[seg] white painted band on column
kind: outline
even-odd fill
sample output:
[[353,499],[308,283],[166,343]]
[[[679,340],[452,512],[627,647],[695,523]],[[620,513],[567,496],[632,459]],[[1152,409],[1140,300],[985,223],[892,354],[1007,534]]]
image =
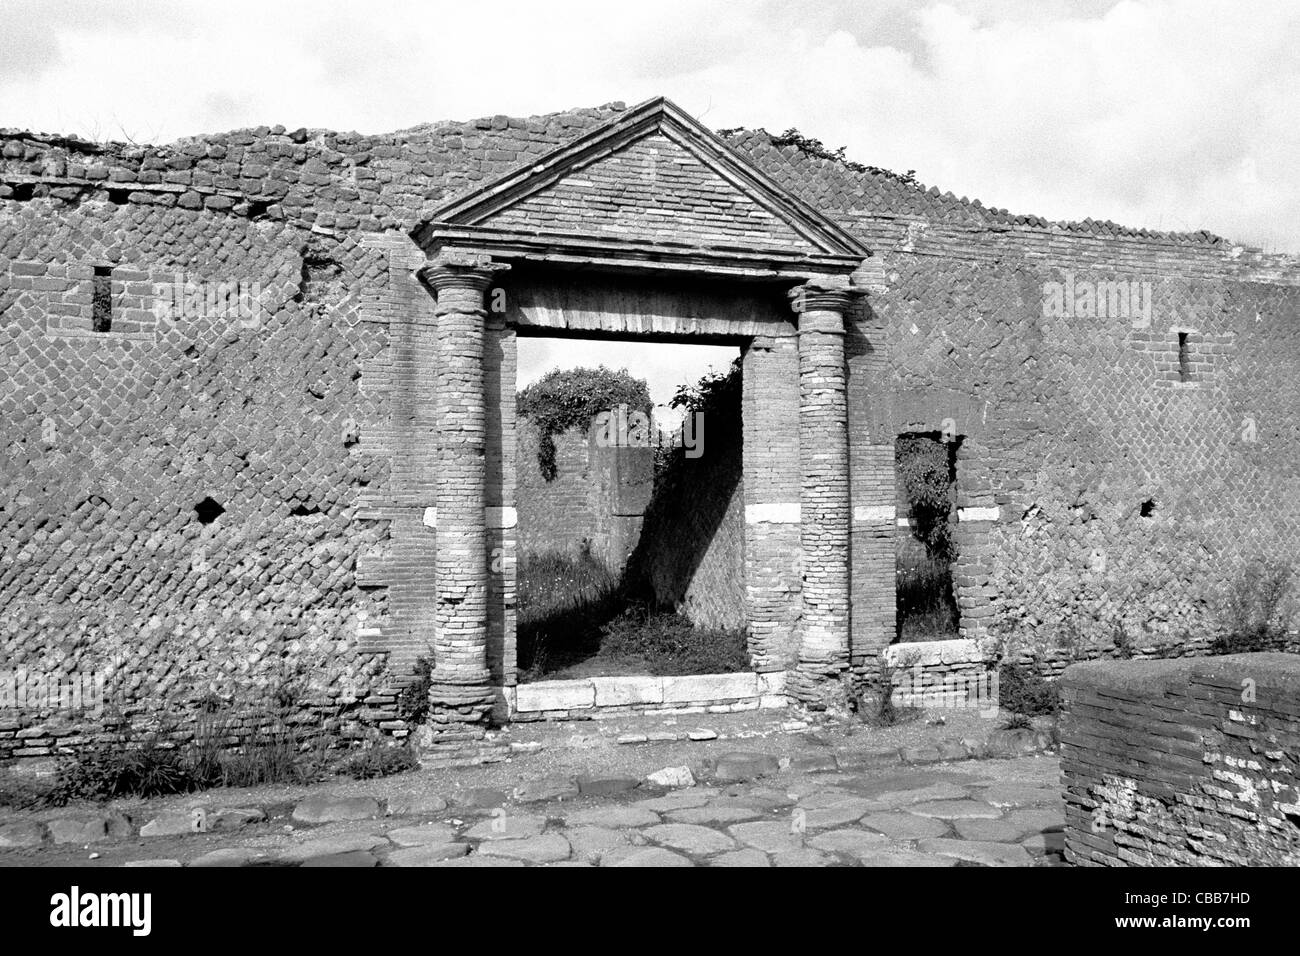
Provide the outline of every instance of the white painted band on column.
[[977,521],[997,521],[1000,516],[1000,509],[996,506],[991,507],[958,508],[958,520],[970,522]]
[[853,510],[853,520],[861,522],[893,522],[897,511],[894,505],[875,505],[873,506],[855,506]]
[[745,519],[747,524],[765,523],[796,524],[800,522],[801,518],[800,503],[772,503],[745,505]]
[[[513,507],[500,507],[490,506],[485,508],[485,520],[488,527],[492,529],[509,529],[517,526],[517,509]],[[423,514],[423,524],[427,527],[437,529],[437,510],[433,507],[426,507]]]

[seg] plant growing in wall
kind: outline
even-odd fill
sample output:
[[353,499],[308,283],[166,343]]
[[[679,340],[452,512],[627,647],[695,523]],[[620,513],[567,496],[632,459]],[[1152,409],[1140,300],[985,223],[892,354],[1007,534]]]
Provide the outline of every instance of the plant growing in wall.
[[647,415],[652,411],[652,405],[646,380],[634,378],[625,368],[614,372],[603,365],[594,369],[585,367],[553,370],[517,394],[517,413],[535,424],[539,430],[538,465],[544,480],[551,481],[557,476],[554,437],[570,428],[577,427],[586,430],[596,415],[623,405]]

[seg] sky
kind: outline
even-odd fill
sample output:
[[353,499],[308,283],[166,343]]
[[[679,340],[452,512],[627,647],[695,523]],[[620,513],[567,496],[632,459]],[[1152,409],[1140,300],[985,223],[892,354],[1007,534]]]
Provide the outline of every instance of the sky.
[[[711,127],[795,128],[868,165],[915,173],[923,183],[994,206],[1055,219],[1107,219],[1137,227],[1210,231],[1272,252],[1300,250],[1300,0],[817,0],[649,0],[637,4],[603,0],[476,0],[472,2],[244,0],[0,0],[0,126],[140,142],[168,142],[186,135],[276,123],[378,133],[438,120],[539,113],[665,95]],[[645,366],[646,349],[602,347],[599,353],[567,348],[561,361]],[[683,361],[685,379],[729,359],[655,352],[654,368]],[[521,380],[535,378],[557,355],[525,356]],[[673,391],[657,370],[654,392]]]

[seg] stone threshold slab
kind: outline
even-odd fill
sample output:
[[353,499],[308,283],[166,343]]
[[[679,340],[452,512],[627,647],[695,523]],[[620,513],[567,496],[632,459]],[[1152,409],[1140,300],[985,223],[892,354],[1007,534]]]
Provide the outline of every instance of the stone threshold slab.
[[547,681],[524,684],[506,690],[513,691],[513,711],[517,713],[553,711],[594,710],[607,707],[650,707],[707,703],[733,703],[784,694],[785,672],[761,673],[740,673],[679,676],[626,676]]

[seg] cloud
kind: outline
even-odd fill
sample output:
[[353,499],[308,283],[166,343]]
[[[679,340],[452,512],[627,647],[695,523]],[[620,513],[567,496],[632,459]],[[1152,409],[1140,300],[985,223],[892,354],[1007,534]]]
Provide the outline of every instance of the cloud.
[[145,0],[122,5],[76,0],[38,4],[17,0],[0,8],[0,124],[105,137],[167,140],[198,132],[276,123],[381,132],[432,120],[504,113],[516,116],[666,93],[714,127],[741,125],[798,129],[869,164],[916,172],[924,182],[995,205],[1054,218],[1099,218],[1165,229],[1207,229],[1268,248],[1300,251],[1300,193],[1292,168],[1300,147],[1299,4],[1294,0],[1255,6],[1207,0],[951,0],[886,0],[868,5],[852,0],[796,5],[770,0],[676,0],[632,5],[582,0],[544,4],[490,0],[467,3],[374,0],[364,8],[331,0],[184,4]]

